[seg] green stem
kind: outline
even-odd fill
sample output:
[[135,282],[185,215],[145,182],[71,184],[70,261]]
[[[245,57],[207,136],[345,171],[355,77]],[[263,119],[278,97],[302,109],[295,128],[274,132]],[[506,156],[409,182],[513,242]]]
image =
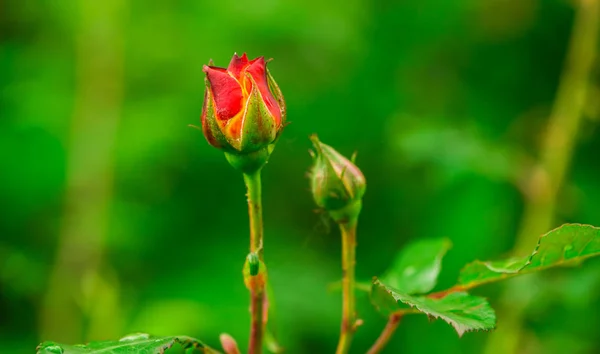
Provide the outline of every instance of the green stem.
[[[116,146],[118,142],[120,120],[123,116],[124,50],[123,35],[128,2],[112,0],[95,3],[86,0],[72,1],[73,9],[73,32],[77,35],[65,43],[74,43],[72,50],[74,74],[73,108],[66,151],[66,164],[63,208],[54,263],[50,272],[45,294],[41,304],[39,316],[39,334],[42,339],[51,338],[58,341],[79,341],[88,338],[117,336],[120,332],[119,293],[114,282],[108,281],[102,271],[111,213],[110,209],[114,199],[113,187]],[[102,23],[102,30],[98,32],[97,23]],[[62,325],[57,326],[57,317]]]
[[[263,248],[263,228],[262,213],[261,190],[261,179],[260,169],[253,173],[243,173],[244,179],[247,188],[248,208],[250,223],[250,252],[255,252],[258,256],[260,261],[264,263]],[[265,299],[265,295],[264,282],[251,282],[252,285],[250,289],[251,304],[250,308],[251,316],[251,325],[249,347],[248,354],[257,354],[262,353],[262,346],[264,327],[264,318],[263,307]]]
[[[534,167],[524,189],[526,199],[524,209],[524,213],[514,248],[515,254],[525,254],[534,246],[538,237],[553,227],[558,201],[558,197],[568,171],[576,142],[577,135],[584,117],[583,113],[590,85],[589,82],[597,55],[597,46],[600,29],[600,0],[580,0],[575,2],[577,8],[568,51],[555,100],[546,130],[546,134],[540,152],[540,159]],[[503,324],[489,338],[484,352],[489,354],[502,353],[516,353],[522,348],[526,332],[523,328],[522,307],[526,305],[515,301],[516,294],[522,293],[524,284],[508,285],[503,295],[504,300],[497,314]]]
[[341,234],[342,238],[342,270],[343,272],[342,287],[343,298],[341,332],[337,349],[335,354],[343,354],[348,353],[350,346],[356,327],[355,296],[355,259],[356,237],[356,221],[349,221],[344,223],[340,223]]

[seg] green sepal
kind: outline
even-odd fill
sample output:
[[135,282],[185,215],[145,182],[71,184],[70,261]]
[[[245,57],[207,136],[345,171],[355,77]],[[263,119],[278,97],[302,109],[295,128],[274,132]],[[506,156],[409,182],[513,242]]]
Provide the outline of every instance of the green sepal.
[[284,128],[287,118],[287,107],[281,90],[268,69],[266,69],[267,81],[271,91],[273,94],[279,105],[281,113],[281,123],[279,129],[280,130]]
[[239,148],[239,152],[251,152],[259,150],[265,146],[273,143],[277,136],[277,128],[275,119],[267,107],[261,94],[257,84],[250,74],[246,72],[246,76],[252,83],[252,90],[246,104],[242,125],[241,138]]
[[338,224],[353,224],[357,222],[360,212],[362,208],[362,201],[359,199],[352,202],[344,207],[340,209],[334,210],[329,210],[329,214],[334,221]]
[[264,147],[260,150],[248,153],[242,153],[235,151],[225,151],[225,156],[228,162],[237,170],[245,174],[252,174],[258,172],[267,162],[275,146],[274,143]]

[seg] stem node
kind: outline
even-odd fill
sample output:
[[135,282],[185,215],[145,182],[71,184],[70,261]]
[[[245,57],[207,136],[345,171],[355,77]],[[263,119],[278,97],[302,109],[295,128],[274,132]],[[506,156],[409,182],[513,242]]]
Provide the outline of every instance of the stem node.
[[[261,182],[260,169],[250,173],[243,173],[244,179],[247,188],[248,208],[250,223],[250,253],[258,256],[258,262],[264,264],[263,247],[263,230],[262,213],[261,190]],[[250,291],[251,305],[250,304],[251,320],[251,326],[249,346],[248,350],[249,354],[258,354],[262,353],[262,348],[263,334],[267,316],[265,312],[265,296],[266,268],[264,277],[254,276],[251,278],[263,278],[258,281],[251,281],[247,284]]]

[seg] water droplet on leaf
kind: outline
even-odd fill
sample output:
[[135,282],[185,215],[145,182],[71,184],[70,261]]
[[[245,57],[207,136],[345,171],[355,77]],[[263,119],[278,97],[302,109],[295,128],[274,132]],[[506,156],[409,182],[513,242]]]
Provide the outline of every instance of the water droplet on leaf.
[[129,341],[144,340],[149,339],[150,335],[146,333],[134,333],[123,337],[118,341],[122,342]]
[[61,354],[65,351],[64,350],[61,346],[57,345],[49,345],[43,348],[42,348],[44,353]]

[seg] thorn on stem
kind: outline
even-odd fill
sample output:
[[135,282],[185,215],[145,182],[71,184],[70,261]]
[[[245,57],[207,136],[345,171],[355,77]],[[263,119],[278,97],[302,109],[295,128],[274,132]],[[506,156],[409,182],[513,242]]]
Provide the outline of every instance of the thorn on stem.
[[364,324],[364,321],[363,320],[359,318],[358,320],[357,318],[354,324],[354,330],[355,330],[360,326]]
[[354,151],[351,157],[350,161],[354,164],[355,164],[357,156],[357,153],[359,152],[355,151]]

